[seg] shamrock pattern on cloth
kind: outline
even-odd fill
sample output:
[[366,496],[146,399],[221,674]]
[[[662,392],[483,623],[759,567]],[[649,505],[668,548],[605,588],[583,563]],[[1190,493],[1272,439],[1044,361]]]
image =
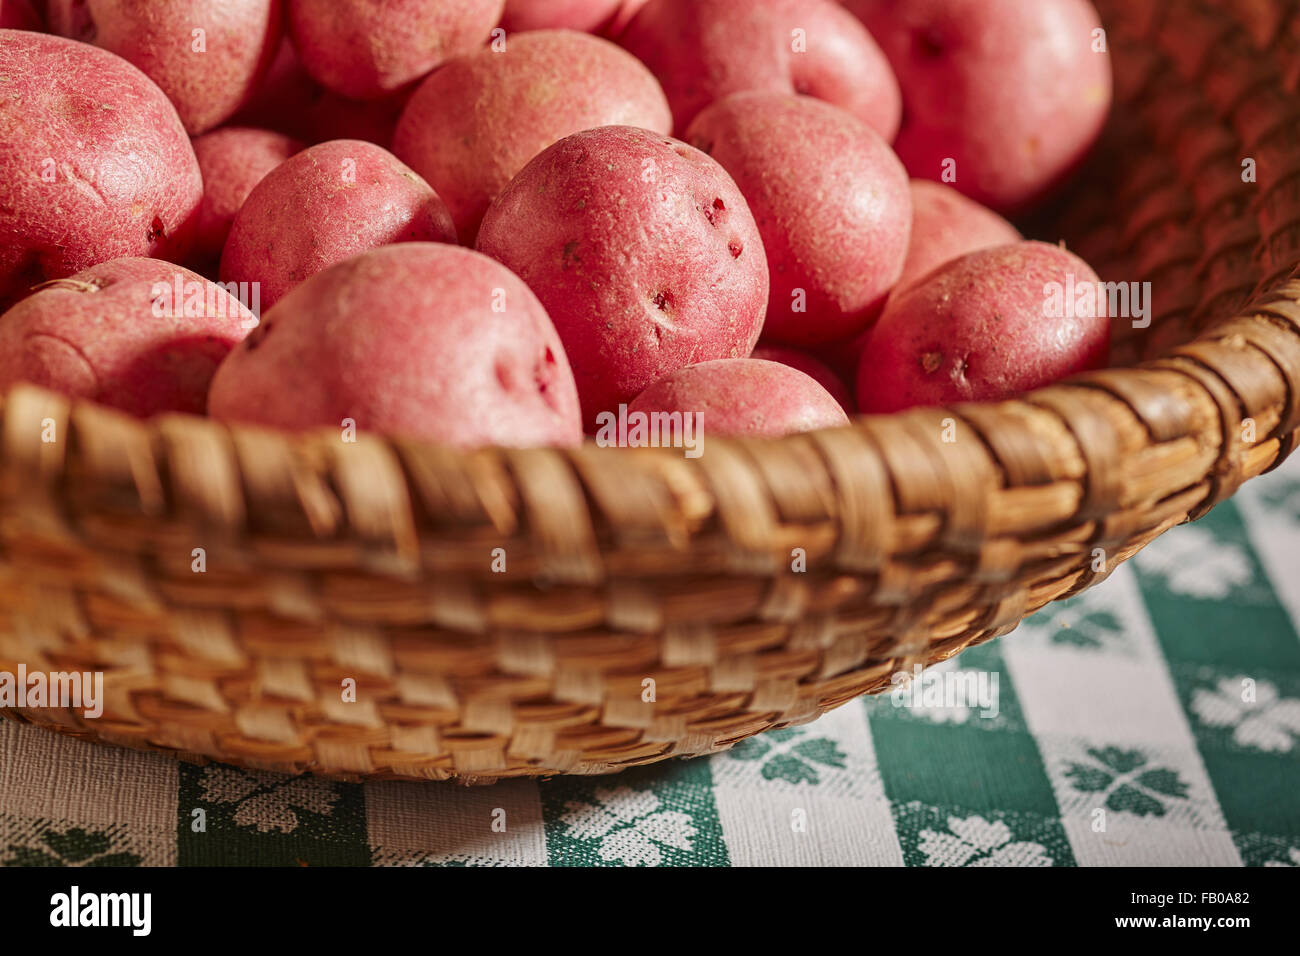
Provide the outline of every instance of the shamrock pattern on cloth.
[[326,865],[370,865],[373,859],[367,833],[364,787],[310,775],[291,775],[210,764],[202,766],[180,765],[176,817],[177,859],[180,865],[231,865],[257,861],[273,865],[311,866]]
[[1073,860],[1067,839],[1057,818],[1030,812],[1013,812],[998,810],[977,810],[950,805],[938,806],[915,800],[893,805],[895,824],[906,865],[924,867],[1014,866],[1021,867],[1069,866]]
[[1258,500],[1272,514],[1300,525],[1300,480],[1295,479],[1281,473],[1275,473],[1261,479],[1258,485]]
[[834,739],[824,736],[811,736],[803,726],[770,731],[742,741],[725,755],[734,760],[759,762],[761,777],[765,780],[781,780],[791,784],[820,784],[829,769],[844,770],[847,758]]
[[288,834],[299,828],[300,819],[295,809],[325,815],[331,813],[338,794],[333,784],[325,779],[306,775],[291,777],[271,772],[242,770],[220,765],[209,765],[204,768],[200,784],[200,797],[210,803],[235,805],[233,821],[241,827],[254,827],[261,832],[277,831]]
[[1254,570],[1248,553],[1237,543],[1224,539],[1204,526],[1188,525],[1177,529],[1178,533],[1162,535],[1135,556],[1134,560],[1142,572],[1160,578],[1166,589],[1173,594],[1213,600],[1226,600],[1253,582]]
[[1167,767],[1151,766],[1147,755],[1140,750],[1109,746],[1086,748],[1086,760],[1070,762],[1065,772],[1076,791],[1098,795],[1106,809],[1143,816],[1165,816],[1168,811],[1167,801],[1183,800],[1188,796],[1189,788],[1177,771]]
[[597,856],[606,863],[618,862],[630,866],[659,866],[664,860],[664,849],[691,850],[697,830],[688,814],[663,807],[658,797],[651,790],[637,790],[626,786],[610,789],[600,788],[595,791],[593,804],[573,801],[567,803],[568,812],[559,818],[569,837],[575,840],[598,843]]
[[1238,676],[1220,678],[1212,689],[1201,687],[1193,691],[1190,707],[1197,720],[1206,727],[1231,730],[1232,741],[1240,747],[1278,753],[1291,752],[1300,738],[1300,699],[1284,697],[1273,682]]
[[122,849],[123,838],[121,825],[97,829],[76,826],[60,829],[42,821],[35,826],[34,840],[7,844],[0,859],[0,864],[7,866],[51,867],[138,867],[143,860],[139,855]]
[[946,833],[924,828],[920,835],[919,851],[924,856],[926,867],[978,867],[1001,866],[1036,867],[1051,866],[1052,860],[1045,847],[1036,842],[1015,840],[1011,828],[1002,820],[988,820],[978,814],[963,818],[948,816]]
[[1282,868],[1300,867],[1300,841],[1295,834],[1287,835],[1256,833],[1235,833],[1236,843],[1240,850],[1243,863],[1247,866]]
[[1083,613],[1076,616],[1064,614],[1058,615],[1059,625],[1052,637],[1053,643],[1064,644],[1087,650],[1100,650],[1124,635],[1118,618],[1111,611],[1100,609]]
[[1111,609],[1099,605],[1090,592],[1052,606],[1035,616],[1046,619],[1035,624],[1043,628],[1050,643],[1087,651],[1111,651],[1125,644],[1124,628],[1119,616]]
[[1154,640],[1132,564],[1126,563],[1117,567],[1104,583],[1069,598],[1048,604],[1026,619],[1008,639],[1006,643],[1045,667],[1069,669],[1079,666],[1089,670],[1108,659],[1122,666],[1139,666],[1157,661]]
[[633,768],[614,777],[557,778],[540,785],[548,857],[552,865],[639,866],[727,865],[729,861],[719,822],[708,760],[693,760]]

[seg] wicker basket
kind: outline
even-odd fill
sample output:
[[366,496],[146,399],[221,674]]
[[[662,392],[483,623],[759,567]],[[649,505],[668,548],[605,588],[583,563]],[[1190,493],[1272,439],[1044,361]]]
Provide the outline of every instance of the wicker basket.
[[[891,675],[1010,631],[1033,609],[1091,586],[1167,528],[1200,515],[1295,448],[1300,408],[1300,156],[1300,33],[1295,1],[1103,0],[1118,90],[1115,115],[1094,163],[1050,225],[1110,279],[1151,281],[1156,299],[1151,328],[1116,327],[1117,368],[1033,393],[1021,401],[862,419],[848,428],[774,441],[712,441],[698,461],[667,450],[490,450],[470,454],[365,435],[348,444],[335,432],[298,438],[177,416],[144,423],[28,387],[4,397],[0,435],[0,669],[104,671],[106,708],[97,721],[57,708],[9,713],[69,734],[254,767],[360,777],[486,780],[525,775],[608,772],[669,757],[712,753],[765,729],[808,721],[856,696],[890,687]],[[356,680],[356,702],[342,699],[345,679]],[[1254,159],[1256,182],[1243,181],[1244,160]]]

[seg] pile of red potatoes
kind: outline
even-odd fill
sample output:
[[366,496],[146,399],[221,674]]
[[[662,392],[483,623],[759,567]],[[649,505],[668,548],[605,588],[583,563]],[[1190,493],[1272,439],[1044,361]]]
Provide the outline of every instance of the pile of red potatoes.
[[0,0],[0,389],[24,380],[144,416],[173,410],[286,429],[352,426],[461,446],[572,446],[620,413],[692,412],[712,435],[775,436],[846,423],[849,413],[1006,398],[1107,361],[1109,321],[1103,311],[1046,309],[1045,289],[1098,282],[1090,267],[1062,246],[1025,240],[1011,222],[1057,192],[1097,139],[1111,104],[1111,75],[1103,30],[1086,0],[51,0]]

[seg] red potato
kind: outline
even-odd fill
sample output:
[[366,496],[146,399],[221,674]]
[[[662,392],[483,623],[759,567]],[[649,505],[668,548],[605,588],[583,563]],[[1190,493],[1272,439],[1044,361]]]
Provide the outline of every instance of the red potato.
[[602,411],[613,411],[659,379],[684,366],[717,358],[749,356],[759,336],[768,295],[768,271],[759,232],[740,192],[719,164],[686,144],[638,128],[606,127],[575,133],[546,150],[525,167],[488,210],[478,237],[478,248],[507,266],[532,287],[555,323],[573,368],[588,428]]
[[826,363],[804,351],[777,346],[759,345],[752,354],[751,358],[780,363],[788,366],[810,377],[825,389],[847,413],[851,413],[855,407],[853,395],[843,379]]
[[562,28],[588,32],[598,32],[612,23],[623,4],[623,0],[506,0],[505,9],[501,19],[501,26],[511,33],[533,30]]
[[222,281],[259,281],[263,306],[269,309],[294,286],[322,269],[360,252],[385,244],[418,241],[455,242],[455,229],[445,205],[426,182],[382,148],[361,140],[336,140],[308,148],[276,167],[254,187],[233,221],[219,267]]
[[[895,297],[905,288],[946,262],[979,249],[1019,242],[1023,238],[1013,226],[1000,216],[941,183],[917,179],[910,182],[913,212],[911,237],[907,257],[902,273],[890,294]],[[826,346],[819,350],[833,368],[850,377],[855,377],[860,355],[872,333],[870,327],[850,341]]]
[[303,149],[303,143],[273,131],[241,127],[224,127],[195,139],[193,145],[203,176],[204,190],[193,257],[197,265],[214,267],[218,263],[235,216],[253,189],[270,171]]
[[913,177],[938,180],[947,170],[956,173],[954,185],[960,192],[1000,212],[1017,212],[1044,195],[1080,162],[1103,128],[1111,100],[1112,78],[1108,52],[1094,52],[1100,21],[1089,0],[846,0],[847,7],[862,19],[886,53],[904,91],[906,121],[894,146]]
[[906,261],[895,290],[900,290],[944,263],[979,249],[1019,242],[1022,237],[1016,228],[999,215],[969,199],[947,185],[917,178],[910,183],[913,214],[911,238]]
[[782,363],[749,358],[712,360],[680,369],[653,384],[628,405],[628,414],[666,412],[698,415],[696,433],[721,437],[775,437],[849,424],[841,404],[812,377]]
[[906,172],[889,147],[871,127],[838,108],[813,98],[783,93],[753,92],[737,94],[715,102],[698,115],[688,130],[687,140],[717,160],[734,179],[759,225],[771,275],[771,294],[763,333],[764,341],[795,345],[814,345],[848,339],[874,321],[903,268],[911,229],[912,211]]
[[162,92],[140,71],[112,53],[65,39],[26,31],[0,30],[0,211],[0,310],[18,299],[30,287],[48,279],[67,277],[99,262],[127,255],[182,259],[188,252],[203,192],[198,162],[175,110]]
[[21,29],[25,30],[38,31],[44,29],[41,16],[37,9],[30,0],[0,0],[0,28]]
[[[916,406],[1007,399],[1081,371],[1103,367],[1108,356],[1109,328],[1105,299],[1096,302],[1097,275],[1084,261],[1063,249],[1035,241],[977,251],[947,263],[891,300],[872,331],[861,356],[857,386],[858,407],[865,413],[889,413]],[[1091,306],[1078,295],[1091,286],[1094,296]]]
[[270,66],[281,37],[281,0],[74,0],[48,0],[47,13],[51,32],[100,46],[130,61],[151,78],[172,101],[191,136],[204,133],[231,117],[248,98]]
[[304,137],[313,144],[338,139],[356,139],[366,141],[391,150],[397,124],[408,98],[408,93],[404,91],[379,100],[363,101],[350,100],[333,92],[323,90],[303,115]]
[[336,139],[359,139],[387,148],[391,148],[394,129],[410,93],[409,89],[378,100],[360,101],[352,100],[326,89],[315,82],[302,67],[291,43],[285,39],[266,77],[249,102],[230,122],[235,125],[272,130],[312,145]]
[[217,418],[289,429],[346,425],[457,445],[570,446],[582,442],[581,417],[572,375],[557,334],[540,303],[522,281],[484,255],[446,244],[409,243],[368,251],[329,268],[301,284],[265,315],[262,324],[222,365],[212,383],[209,412]]
[[650,0],[623,31],[620,42],[649,66],[662,84],[672,107],[676,130],[684,131],[703,108],[728,95],[749,90],[807,94],[843,108],[874,128],[887,142],[893,139],[900,123],[901,97],[897,83],[882,52],[860,23],[832,0]]
[[572,29],[617,38],[640,9],[649,0],[507,0],[500,25],[511,33],[542,29]]
[[604,35],[616,39],[620,38],[641,8],[645,6],[648,0],[623,0],[612,20],[605,28]]
[[534,31],[510,38],[503,53],[488,49],[450,61],[416,89],[400,119],[394,139],[394,152],[425,178],[448,203],[463,243],[472,244],[483,216],[491,202],[533,157],[568,134],[595,127],[627,125],[668,133],[672,121],[668,105],[653,75],[635,58],[608,41],[574,31]]
[[303,115],[325,92],[304,70],[289,38],[285,37],[281,42],[269,68],[249,99],[230,121],[235,125],[274,130],[299,139],[307,140]]
[[383,98],[422,78],[450,57],[470,52],[486,43],[504,8],[504,0],[287,0],[289,29],[304,68],[318,83],[344,96],[360,100]]
[[0,323],[0,392],[18,382],[30,382],[70,396],[95,401],[140,416],[169,411],[203,414],[209,385],[217,366],[256,323],[256,318],[230,293],[195,273],[171,263],[145,258],[121,258],[102,263],[68,278],[52,281],[5,313]]

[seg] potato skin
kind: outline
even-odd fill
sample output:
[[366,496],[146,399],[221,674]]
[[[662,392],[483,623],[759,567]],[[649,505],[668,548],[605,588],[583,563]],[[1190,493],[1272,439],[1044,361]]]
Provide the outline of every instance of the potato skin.
[[409,87],[383,98],[365,101],[352,100],[321,86],[306,73],[289,39],[284,39],[266,77],[250,100],[228,124],[272,130],[313,145],[335,139],[360,139],[390,149],[397,121],[413,88]]
[[204,190],[192,260],[201,271],[215,271],[235,216],[253,189],[269,172],[304,148],[304,143],[270,130],[227,126],[195,138],[193,144],[203,177]]
[[805,351],[779,346],[760,345],[752,353],[751,358],[779,363],[790,367],[810,377],[825,389],[847,413],[851,414],[855,408],[855,402],[849,387],[836,371],[826,363]]
[[447,203],[463,243],[471,246],[487,207],[529,160],[564,136],[590,127],[628,125],[668,133],[672,122],[668,104],[654,76],[637,59],[606,40],[569,30],[542,30],[509,37],[504,53],[487,49],[453,59],[422,83],[408,102],[394,134],[394,152],[431,184]]
[[[640,10],[620,35],[620,43],[649,66],[662,84],[670,102],[679,136],[710,102],[734,93],[753,90],[808,94],[845,109],[874,128],[887,141],[894,139],[901,118],[901,97],[898,84],[883,53],[858,21],[832,0],[652,0]],[[806,52],[795,52],[795,30],[806,38]]]
[[699,114],[688,130],[687,140],[719,162],[734,179],[758,223],[771,274],[771,294],[763,334],[764,342],[808,346],[851,338],[875,319],[902,270],[913,220],[907,173],[890,148],[872,128],[837,107],[810,97],[782,93],[748,92],[718,100]]
[[410,92],[405,90],[382,99],[363,101],[352,100],[331,91],[319,89],[302,118],[303,136],[307,142],[314,144],[336,139],[358,139],[373,143],[391,151],[396,126]]
[[287,0],[289,30],[306,71],[320,84],[353,100],[382,98],[418,80],[452,56],[467,53],[486,43],[504,8],[504,0]]
[[562,28],[595,33],[610,25],[623,4],[623,0],[506,0],[505,8],[500,25],[510,32]]
[[[949,186],[928,180],[915,179],[910,182],[913,214],[911,238],[902,273],[890,294],[894,297],[944,263],[979,249],[1020,242],[1022,237],[1016,228],[996,213],[963,196]],[[869,327],[852,340],[823,347],[818,350],[824,360],[835,369],[852,379],[856,374],[860,355],[872,331]]]
[[785,364],[753,358],[712,360],[680,369],[651,385],[628,405],[628,412],[668,412],[699,413],[699,429],[706,437],[775,437],[848,424],[848,418],[839,403],[815,379]]
[[38,31],[43,29],[42,17],[30,0],[0,0],[0,28],[21,29],[25,30]]
[[603,32],[605,36],[616,40],[620,38],[641,8],[645,6],[648,0],[623,0],[611,22],[605,28]]
[[[169,411],[203,414],[210,381],[218,365],[256,323],[256,318],[231,295],[199,275],[172,263],[147,258],[120,258],[97,265],[38,290],[0,317],[0,392],[19,381],[31,382],[70,396],[92,400],[140,416]],[[194,314],[186,309],[193,296]],[[180,297],[174,293],[179,279]]]
[[647,0],[507,0],[500,25],[511,33],[544,29],[574,29],[616,39]]
[[[152,79],[171,99],[191,136],[201,134],[230,118],[253,92],[270,65],[279,43],[282,25],[281,0],[53,0],[48,0],[47,12],[51,32],[102,47],[130,61]],[[196,28],[204,30],[202,52],[194,50]]]
[[336,140],[310,147],[276,167],[256,185],[234,218],[221,260],[220,274],[223,281],[260,281],[262,307],[269,308],[299,282],[333,264],[365,250],[385,244],[416,241],[455,242],[455,231],[447,208],[428,184],[380,146],[357,140]]
[[289,37],[284,36],[266,73],[250,98],[230,120],[232,125],[269,129],[303,140],[308,140],[304,115],[325,92],[304,70]]
[[538,300],[519,279],[484,255],[445,244],[409,243],[367,251],[311,277],[264,315],[262,324],[222,365],[213,381],[209,407],[212,417],[289,429],[342,425],[350,418],[359,428],[470,447],[482,445],[533,446],[578,444],[582,437],[579,407],[571,372],[557,334]]
[[1046,310],[1046,283],[1066,284],[1071,273],[1076,287],[1099,281],[1095,273],[1083,260],[1059,247],[1034,241],[979,250],[945,264],[892,299],[870,334],[861,356],[857,385],[858,405],[863,413],[889,413],[916,406],[1007,399],[1075,373],[1104,366],[1109,352],[1109,323],[1103,303],[1098,317],[1050,317]]
[[539,155],[515,178],[489,209],[478,237],[478,247],[524,279],[546,307],[566,347],[589,428],[600,411],[614,411],[653,382],[686,365],[717,358],[749,356],[758,338],[768,296],[768,271],[759,232],[741,194],[721,166],[697,150],[665,136],[630,127],[605,127],[572,134]]
[[0,210],[0,311],[44,280],[66,277],[99,262],[129,255],[183,260],[191,243],[203,191],[198,163],[176,111],[163,93],[141,71],[109,52],[62,38],[26,31],[0,30]]
[[911,238],[906,261],[895,288],[895,293],[948,261],[979,249],[1019,242],[1023,238],[1014,226],[996,213],[967,198],[947,184],[915,178],[910,184],[913,214]]
[[1112,83],[1109,54],[1093,52],[1093,31],[1102,25],[1089,0],[846,0],[846,7],[861,18],[885,52],[903,88],[907,122],[894,146],[913,177],[939,180],[946,159],[956,160],[956,189],[998,212],[1016,213],[1043,196],[1081,161],[1103,126],[1111,102]]

